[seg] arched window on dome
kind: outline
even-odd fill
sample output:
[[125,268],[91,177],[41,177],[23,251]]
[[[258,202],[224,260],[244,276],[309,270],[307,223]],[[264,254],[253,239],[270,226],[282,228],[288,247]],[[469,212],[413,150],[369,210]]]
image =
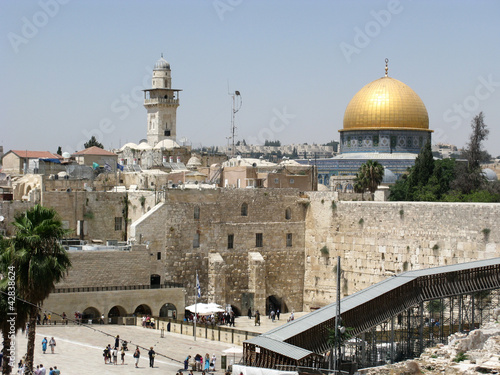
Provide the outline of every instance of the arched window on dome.
[[248,216],[248,205],[247,203],[243,203],[241,206],[241,216]]
[[285,218],[286,220],[290,220],[291,218],[291,210],[289,206],[287,209],[286,207],[285,214]]

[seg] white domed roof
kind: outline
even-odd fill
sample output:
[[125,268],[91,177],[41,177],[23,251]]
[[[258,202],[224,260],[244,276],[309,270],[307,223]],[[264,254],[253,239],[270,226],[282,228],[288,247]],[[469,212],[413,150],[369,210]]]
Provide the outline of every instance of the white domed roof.
[[162,56],[155,64],[154,70],[170,70],[170,64],[163,58],[163,54]]
[[161,141],[154,146],[154,149],[159,149],[163,148],[168,149],[179,148],[180,146],[173,140],[169,139],[165,139]]
[[387,168],[384,168],[384,174],[383,178],[382,183],[388,184],[392,184],[396,183],[397,179],[397,177],[392,171]]
[[492,169],[487,168],[482,170],[482,174],[488,181],[493,182],[491,181],[496,181],[498,180],[498,176],[497,175]]
[[149,144],[145,142],[141,142],[140,144],[136,146],[136,149],[139,150],[151,150],[152,148]]
[[188,161],[186,165],[187,168],[195,168],[201,166],[201,160],[197,157],[193,155]]
[[120,151],[122,151],[126,148],[135,149],[137,148],[137,144],[133,143],[134,142],[130,142],[128,143],[127,143],[120,148]]

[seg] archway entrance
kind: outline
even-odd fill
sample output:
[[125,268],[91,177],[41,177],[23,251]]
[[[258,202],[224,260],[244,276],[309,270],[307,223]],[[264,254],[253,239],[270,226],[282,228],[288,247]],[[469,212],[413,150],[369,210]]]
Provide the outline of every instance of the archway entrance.
[[82,316],[82,322],[86,322],[90,324],[99,322],[100,314],[98,310],[96,308],[92,307],[88,307],[83,311]]
[[177,319],[177,311],[176,306],[170,303],[165,303],[161,308],[159,314],[160,317],[165,317],[173,319]]
[[269,296],[266,300],[266,315],[270,314],[271,310],[277,311],[278,308],[281,314],[287,312],[286,304],[283,303],[281,298],[273,295]]
[[140,316],[147,315],[151,316],[152,314],[151,308],[148,305],[142,304],[135,309],[134,314],[136,316]]
[[127,315],[126,311],[122,306],[116,305],[109,310],[108,315],[108,323],[113,324],[117,324],[119,319],[117,318],[122,317]]

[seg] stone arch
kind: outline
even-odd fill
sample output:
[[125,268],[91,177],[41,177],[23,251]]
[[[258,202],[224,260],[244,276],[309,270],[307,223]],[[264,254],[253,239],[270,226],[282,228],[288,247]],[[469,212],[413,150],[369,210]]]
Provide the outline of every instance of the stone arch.
[[285,211],[285,218],[286,220],[290,220],[291,218],[291,208],[289,207],[287,207]]
[[83,322],[89,322],[87,323],[95,322],[93,323],[98,322],[98,321],[100,317],[100,313],[98,309],[94,307],[91,306],[82,311],[82,318]]
[[339,183],[335,185],[335,191],[340,192],[344,191],[343,190],[343,188],[341,184]]
[[159,317],[165,317],[175,319],[177,319],[178,314],[177,313],[177,309],[175,305],[171,303],[165,303],[160,309],[159,313]]
[[248,216],[248,205],[245,201],[241,206],[241,216]]
[[140,304],[142,305],[137,306],[134,312],[134,315],[137,316],[148,315],[152,315],[152,311],[150,307],[149,306],[145,304]]
[[123,307],[119,305],[115,305],[109,310],[108,315],[108,323],[115,324],[119,323],[118,322],[119,317],[122,317],[127,315],[126,311]]
[[235,317],[241,316],[241,310],[237,307],[233,305],[231,305],[231,308],[235,315]]
[[278,310],[279,308],[280,312],[285,312],[283,306],[282,300],[280,297],[273,295],[266,297],[266,315],[269,315],[272,309],[276,312],[277,308]]
[[349,184],[346,184],[345,188],[345,192],[348,193],[353,193],[354,191],[353,185],[351,183],[347,183]]

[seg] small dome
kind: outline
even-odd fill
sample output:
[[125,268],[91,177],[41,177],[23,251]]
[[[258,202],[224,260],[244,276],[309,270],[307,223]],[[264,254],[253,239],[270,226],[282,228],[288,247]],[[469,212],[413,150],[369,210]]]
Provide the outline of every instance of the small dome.
[[497,175],[492,169],[487,168],[482,170],[482,175],[490,182],[496,181],[498,180],[498,176]]
[[170,64],[163,58],[163,54],[162,56],[155,64],[154,70],[170,70]]
[[188,161],[186,165],[187,168],[190,169],[194,169],[200,166],[201,166],[201,160],[197,157],[193,155]]
[[384,174],[382,182],[384,184],[392,184],[396,183],[397,180],[397,176],[390,170],[386,168],[384,168]]

